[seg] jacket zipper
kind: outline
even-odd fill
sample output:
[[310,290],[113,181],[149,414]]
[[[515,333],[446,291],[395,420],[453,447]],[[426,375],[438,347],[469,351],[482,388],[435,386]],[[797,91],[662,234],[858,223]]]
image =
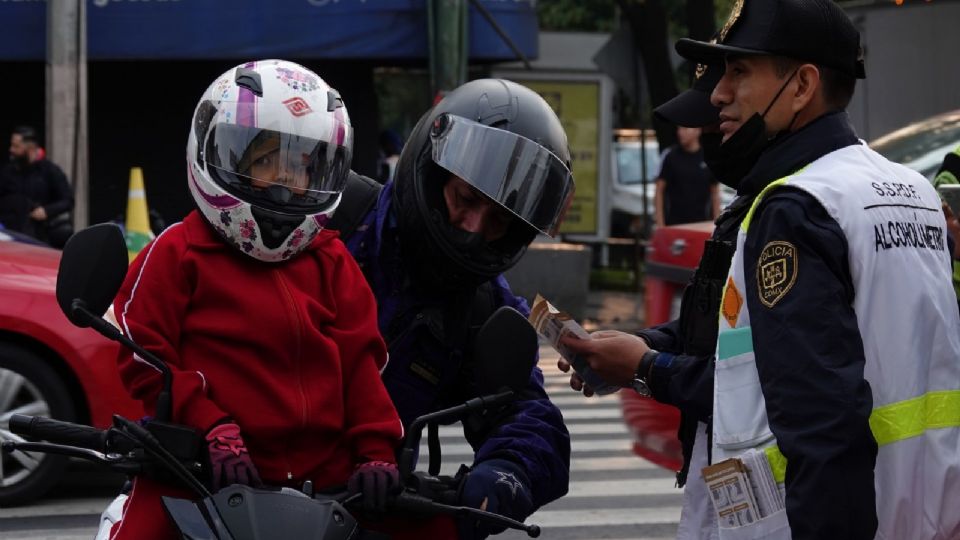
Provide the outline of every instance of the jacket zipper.
[[[301,416],[301,430],[306,428],[308,419],[308,411],[305,393],[303,388],[301,355],[302,349],[302,331],[303,325],[292,294],[285,280],[279,271],[274,268],[273,272],[279,288],[286,301],[286,305],[289,311],[291,321],[294,325],[296,339],[295,340],[296,347],[293,359],[295,364],[296,376],[296,386],[300,400]],[[292,467],[287,460],[287,476],[289,481],[293,478]],[[288,459],[292,445],[291,441],[288,438],[287,445],[286,459]]]

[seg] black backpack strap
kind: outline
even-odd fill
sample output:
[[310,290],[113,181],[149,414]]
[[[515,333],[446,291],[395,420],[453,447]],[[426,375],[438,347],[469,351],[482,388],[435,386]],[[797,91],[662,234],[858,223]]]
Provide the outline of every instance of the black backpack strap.
[[340,203],[326,227],[340,232],[341,239],[346,242],[376,203],[383,186],[371,178],[358,174],[351,170],[348,175]]

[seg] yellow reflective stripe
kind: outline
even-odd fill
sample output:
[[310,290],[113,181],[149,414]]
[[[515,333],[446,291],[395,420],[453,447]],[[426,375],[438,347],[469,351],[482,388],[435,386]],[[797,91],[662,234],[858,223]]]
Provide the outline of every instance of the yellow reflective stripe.
[[754,200],[746,216],[740,226],[741,230],[745,233],[747,232],[751,221],[755,211],[758,206],[767,192],[786,183],[790,176],[787,176],[774,181],[767,185]]
[[[878,445],[882,446],[917,436],[928,430],[953,427],[960,427],[960,390],[945,390],[926,393],[921,396],[879,407],[872,411],[869,421],[870,426]],[[785,482],[787,459],[775,444],[763,449],[767,457],[775,480],[779,483]]]
[[928,430],[949,427],[960,427],[960,390],[946,390],[927,393],[918,397],[875,408],[872,413],[869,422],[875,438],[880,446],[917,436]]
[[801,173],[807,167],[806,165],[790,175],[781,178],[772,182],[764,188],[751,204],[751,207],[741,225],[741,230],[745,233],[747,232],[754,213],[756,209],[767,192],[786,183],[791,177]]
[[774,478],[777,483],[784,483],[787,461],[786,457],[782,454],[776,444],[763,449],[765,453],[771,469]]

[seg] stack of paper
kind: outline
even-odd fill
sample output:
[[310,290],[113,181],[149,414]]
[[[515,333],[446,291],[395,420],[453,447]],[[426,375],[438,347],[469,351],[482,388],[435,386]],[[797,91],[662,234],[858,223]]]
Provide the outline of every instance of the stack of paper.
[[718,516],[720,526],[726,528],[733,528],[743,526],[759,520],[760,516],[751,485],[747,475],[747,469],[739,459],[733,458],[706,467],[702,470],[703,476]]
[[540,335],[546,339],[561,356],[569,362],[577,373],[593,390],[597,395],[605,395],[620,390],[618,386],[609,384],[590,368],[588,362],[560,343],[561,338],[567,335],[573,335],[580,339],[588,340],[592,338],[568,313],[557,310],[551,303],[538,294],[533,303],[528,320]]
[[759,507],[761,517],[765,517],[784,508],[784,496],[773,476],[766,453],[761,450],[751,449],[738,457],[747,468],[750,482]]
[[721,527],[732,528],[743,526],[764,518],[784,508],[784,495],[774,478],[765,451],[750,449],[736,458],[732,458],[703,468],[702,473],[713,502]]

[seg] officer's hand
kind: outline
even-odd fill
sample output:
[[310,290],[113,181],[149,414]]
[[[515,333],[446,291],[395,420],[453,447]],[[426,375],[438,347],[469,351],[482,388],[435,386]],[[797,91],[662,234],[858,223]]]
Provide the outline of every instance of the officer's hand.
[[[583,357],[593,371],[610,384],[621,386],[627,386],[632,383],[638,366],[643,355],[649,348],[645,341],[638,336],[618,331],[599,331],[591,334],[592,340],[583,340],[570,336],[566,336],[561,339],[561,344]],[[575,383],[571,379],[571,387]]]
[[[504,459],[492,459],[476,464],[467,475],[461,487],[460,500],[461,504],[499,514],[521,521],[525,520],[534,510],[530,489],[530,485],[525,473],[521,467],[512,461]],[[491,534],[497,534],[503,531],[506,527],[470,519],[469,515],[458,521],[459,539],[464,540],[472,540],[485,538]]]
[[[579,375],[574,372],[571,375],[569,384],[572,389],[579,392],[582,391],[585,397],[590,397],[594,395],[593,389],[582,380]],[[571,366],[562,356],[558,361],[558,367],[562,372],[566,373],[570,372]]]

